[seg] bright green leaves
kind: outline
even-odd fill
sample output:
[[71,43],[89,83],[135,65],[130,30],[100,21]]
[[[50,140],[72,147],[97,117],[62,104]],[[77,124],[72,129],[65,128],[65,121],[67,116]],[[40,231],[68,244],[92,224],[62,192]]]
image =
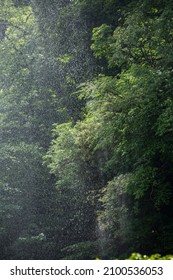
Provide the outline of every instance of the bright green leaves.
[[4,46],[7,47],[8,45],[15,50],[20,50],[20,48],[24,47],[26,43],[28,38],[31,37],[31,32],[34,28],[34,19],[31,7],[27,6],[28,7],[25,6],[21,8],[16,8],[9,0],[8,3],[2,5],[1,12],[2,21],[3,21],[6,28],[5,32],[4,41]]
[[107,185],[102,189],[101,194],[101,199],[102,205],[103,207],[101,211],[99,211],[98,220],[100,231],[106,236],[108,235],[110,239],[114,239],[116,244],[118,238],[121,236],[121,242],[124,243],[127,237],[126,235],[127,233],[127,229],[129,221],[128,220],[129,215],[128,211],[127,198],[127,191],[128,177],[130,177],[126,174],[127,175],[121,175],[117,177],[113,178],[113,180],[109,181]]
[[[68,181],[69,180],[70,182],[71,171],[69,174],[69,171],[72,167],[72,171],[74,171],[72,160],[74,155],[74,151],[73,151],[75,147],[74,142],[74,134],[71,123],[66,123],[64,124],[58,125],[54,130],[54,135],[56,136],[56,140],[53,141],[53,145],[51,146],[46,158],[48,161],[48,163],[50,159],[50,164],[49,162],[48,166],[51,170],[51,172],[57,175],[59,179],[63,179],[63,178]],[[63,173],[67,170],[63,168],[66,166],[68,171],[67,171],[67,175],[66,173]],[[68,175],[68,180],[67,178]]]
[[[98,215],[100,230],[114,240],[116,247],[118,238],[122,238],[119,245],[126,246],[131,239],[137,247],[146,242],[146,246],[153,247],[150,241],[146,241],[154,236],[158,239],[157,231],[161,230],[161,234],[163,239],[163,232],[158,223],[160,210],[163,218],[162,207],[170,207],[172,199],[171,187],[173,179],[171,174],[172,152],[167,150],[172,146],[171,133],[172,117],[171,72],[162,68],[163,61],[159,55],[154,31],[155,22],[153,18],[151,22],[139,25],[139,33],[136,29],[135,23],[129,23],[129,30],[120,28],[115,32],[123,32],[119,39],[122,44],[125,32],[132,29],[135,33],[132,41],[134,45],[131,50],[135,55],[134,59],[128,52],[121,54],[128,68],[120,73],[117,78],[101,75],[91,82],[83,84],[78,93],[80,99],[85,100],[86,104],[84,112],[80,120],[72,127],[64,126],[63,136],[58,137],[52,145],[55,149],[51,157],[58,152],[60,156],[52,163],[55,167],[57,162],[68,156],[68,161],[63,166],[69,167],[69,161],[75,163],[79,162],[80,166],[85,166],[85,172],[91,176],[89,163],[96,175],[90,182],[92,189],[102,188],[105,183],[105,178],[108,183],[104,189],[104,194],[101,200],[103,209]],[[94,43],[92,47],[98,57],[106,56],[109,62],[116,57],[121,58],[115,47],[112,58],[109,49],[110,43],[109,39],[111,31],[108,27],[103,26],[94,30]],[[73,135],[73,144],[68,152],[65,148],[61,149],[56,143],[69,147],[65,141],[67,135]],[[135,45],[134,41],[140,34],[140,45],[145,48],[145,56]],[[143,212],[148,214],[150,210],[154,214],[141,218]],[[85,178],[84,174],[80,173],[79,181]],[[147,46],[150,40],[154,51]],[[131,212],[129,220],[127,210]],[[75,175],[77,168],[72,170]],[[72,147],[73,155],[69,153]],[[141,229],[142,223],[146,226]],[[133,235],[135,231],[137,240]],[[128,235],[123,235],[124,230]],[[119,52],[123,50],[119,47]],[[121,198],[121,189],[123,193]]]
[[94,52],[96,57],[100,58],[105,57],[109,60],[109,59],[111,55],[110,43],[112,42],[112,36],[111,38],[112,32],[112,28],[109,26],[105,24],[104,24],[99,27],[93,29],[93,38],[92,36],[93,43],[91,46],[91,48]]
[[[172,151],[173,147],[172,138],[172,72],[171,68],[172,58],[171,48],[172,44],[171,38],[172,12],[168,12],[168,5],[150,5],[141,1],[133,10],[133,5],[127,9],[131,12],[124,13],[124,21],[114,31],[107,23],[93,29],[93,43],[91,48],[97,58],[101,60],[102,73],[108,73],[107,68],[119,69],[118,76],[113,76],[99,75],[91,81],[80,84],[78,90],[74,95],[79,97],[80,101],[86,103],[80,114],[80,120],[57,125],[54,130],[54,139],[46,157],[50,170],[56,177],[56,184],[59,200],[59,210],[69,221],[73,221],[74,227],[79,228],[76,218],[81,216],[85,217],[86,209],[92,209],[86,220],[90,222],[92,214],[97,219],[99,234],[105,255],[116,255],[111,250],[117,250],[117,256],[121,254],[122,247],[124,251],[145,250],[152,253],[158,247],[164,250],[164,243],[167,239],[164,234],[168,227],[168,238],[171,249],[172,222],[170,217],[166,218],[167,213],[172,211],[171,205],[173,197],[171,187],[173,182],[172,169],[173,160]],[[70,205],[71,214],[65,214],[66,204]],[[85,201],[81,212],[80,210],[81,204],[77,201],[81,198]],[[65,232],[69,231],[68,224],[64,224]],[[68,193],[75,196],[70,201]],[[70,57],[64,57],[63,63]],[[170,20],[165,20],[167,15]]]
[[65,54],[61,56],[56,58],[56,60],[66,64],[67,63],[68,63],[74,58],[72,56],[68,54]]
[[[93,165],[86,155],[90,156],[85,145],[86,143],[87,145],[86,132],[78,123],[74,128],[71,123],[64,123],[66,124],[57,125],[54,130],[55,139],[54,139],[47,155],[44,159],[47,163],[51,173],[55,174],[56,182],[58,217],[57,234],[64,234],[61,238],[61,247],[65,247],[74,243],[89,240],[95,233],[95,215],[93,211],[94,203],[94,197],[92,193],[93,189],[92,183],[92,169],[90,170],[90,164]],[[68,240],[65,239],[66,234],[68,236]],[[87,131],[88,135],[91,132]]]
[[173,256],[171,255],[162,256],[159,254],[154,254],[150,256],[144,255],[142,255],[138,253],[134,253],[130,256],[131,257],[127,259],[132,260],[172,260],[173,258]]
[[[171,37],[172,39],[172,19],[169,13],[170,21],[167,20],[168,12],[167,6],[163,12],[162,8],[159,10],[153,7],[151,9],[146,15],[143,10],[142,5],[138,5],[135,12],[127,14],[123,25],[116,28],[112,35],[111,26],[103,25],[93,30],[93,42],[92,49],[95,55],[100,58],[104,56],[107,60],[110,68],[117,66],[125,67],[125,68],[134,63],[146,64],[155,67],[161,61],[166,61],[165,56],[170,59],[171,54],[172,42]],[[165,24],[168,27],[165,30]]]
[[[107,258],[121,255],[122,250],[129,255],[132,251],[154,253],[157,248],[166,253],[173,249],[172,235],[173,167],[173,136],[172,55],[173,18],[171,1],[130,1],[106,1],[98,0],[91,4],[92,1],[43,1],[31,0],[33,10],[27,5],[19,5],[20,0],[14,3],[10,1],[1,1],[0,22],[0,66],[1,70],[0,85],[0,127],[1,131],[0,154],[1,169],[0,174],[0,226],[1,252],[8,251],[6,256],[24,258],[30,255],[36,258],[48,251],[48,257],[66,257],[67,253],[76,258],[93,257],[99,240]],[[52,125],[53,124],[53,140],[50,146]],[[90,26],[94,27],[92,36]],[[108,73],[95,75],[96,72]],[[121,8],[126,4],[125,11]],[[93,58],[92,51],[97,59]]]
[[33,55],[34,46],[33,37],[36,36],[37,31],[37,27],[32,12],[31,7],[26,7],[18,8],[14,7],[10,1],[6,1],[8,2],[2,6],[1,12],[1,16],[3,20],[6,27],[5,34],[3,39],[0,44],[0,56],[1,78],[1,87],[6,88],[10,85],[10,86],[16,81],[20,80],[20,84],[26,79],[27,79],[30,73],[29,68]]

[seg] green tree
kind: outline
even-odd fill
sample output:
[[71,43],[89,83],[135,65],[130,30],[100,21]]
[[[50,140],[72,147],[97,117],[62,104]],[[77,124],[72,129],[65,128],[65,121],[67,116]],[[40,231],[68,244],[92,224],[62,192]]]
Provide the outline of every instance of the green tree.
[[[43,60],[44,49],[41,45],[40,33],[39,33],[34,15],[30,6],[13,5],[13,1],[6,1],[1,3],[1,17],[6,25],[5,33],[0,43],[0,58],[1,75],[0,86],[1,90],[0,99],[1,100],[0,111],[1,143],[0,141],[1,164],[1,178],[0,182],[1,196],[1,240],[2,245],[1,258],[27,258],[27,255],[23,256],[18,254],[19,246],[13,247],[20,238],[36,236],[43,232],[47,235],[47,222],[53,214],[52,209],[55,198],[55,194],[51,179],[46,168],[42,164],[42,159],[51,138],[51,124],[55,121],[56,109],[55,93],[50,89],[41,87],[40,79],[41,75],[35,75]],[[45,258],[40,245],[40,256],[32,254],[32,258]],[[31,229],[35,227],[35,231]]]
[[[91,189],[95,191],[104,188],[104,194],[101,200],[104,204],[102,209],[98,200],[95,205],[94,212],[98,210],[98,219],[101,223],[101,232],[107,236],[105,248],[110,244],[120,256],[122,251],[129,249],[128,254],[134,251],[140,251],[144,253],[171,253],[172,247],[172,220],[170,214],[172,210],[172,150],[172,70],[171,66],[172,56],[171,50],[172,46],[171,33],[172,19],[171,2],[149,4],[145,1],[141,1],[137,6],[130,5],[126,11],[124,22],[122,26],[118,26],[113,33],[111,26],[105,25],[93,29],[93,42],[92,49],[98,58],[105,58],[108,64],[104,66],[113,69],[119,69],[119,75],[115,70],[115,77],[101,75],[91,82],[83,84],[78,92],[79,98],[85,101],[86,105],[80,121],[76,123],[72,129],[73,135],[73,142],[77,145],[73,152],[73,159],[69,157],[69,162],[64,162],[63,166],[68,170],[69,164],[75,166],[78,160],[88,176]],[[62,149],[56,144],[65,141],[60,137],[55,140],[50,156],[51,162],[50,167],[54,173],[59,159],[53,156],[62,152],[60,159],[66,159],[66,149]],[[118,203],[120,197],[118,191],[126,185],[124,192],[124,204]],[[71,176],[80,175],[80,182],[86,176],[75,167]],[[66,128],[62,134],[66,139],[66,133],[70,130]],[[113,257],[114,253],[108,250],[107,255]],[[91,168],[96,177],[91,175]],[[82,161],[88,164],[83,167]],[[57,180],[61,185],[61,181],[57,176]],[[128,218],[127,210],[131,214]],[[122,221],[124,228],[120,227]],[[111,216],[112,222],[108,222]],[[127,232],[123,233],[125,227]]]

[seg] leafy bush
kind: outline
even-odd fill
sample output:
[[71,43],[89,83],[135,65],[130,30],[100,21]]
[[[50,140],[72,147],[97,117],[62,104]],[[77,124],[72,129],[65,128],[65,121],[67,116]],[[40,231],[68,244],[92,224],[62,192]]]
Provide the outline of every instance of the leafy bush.
[[138,253],[132,253],[130,257],[129,256],[128,260],[173,260],[173,255],[170,255],[162,256],[159,254],[154,254],[150,256],[144,255],[142,255]]

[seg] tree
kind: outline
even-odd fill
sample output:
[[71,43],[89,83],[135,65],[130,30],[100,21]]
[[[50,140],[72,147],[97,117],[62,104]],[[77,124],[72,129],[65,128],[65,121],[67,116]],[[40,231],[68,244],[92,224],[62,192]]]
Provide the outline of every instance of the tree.
[[[100,223],[102,235],[106,234],[106,249],[110,243],[120,257],[122,249],[129,248],[129,252],[138,251],[151,254],[158,251],[162,253],[170,253],[172,249],[172,241],[171,237],[172,227],[172,220],[169,214],[172,210],[172,155],[169,150],[172,145],[172,119],[171,115],[172,109],[172,71],[170,67],[172,59],[171,50],[172,44],[169,39],[171,35],[171,22],[165,31],[166,18],[170,9],[169,3],[151,5],[141,1],[137,7],[130,6],[123,25],[116,28],[113,33],[111,26],[103,25],[93,30],[93,43],[92,48],[98,58],[105,57],[108,62],[108,67],[112,69],[119,69],[119,73],[115,72],[116,77],[100,75],[91,82],[83,84],[78,92],[79,98],[87,102],[80,120],[71,128],[64,126],[61,136],[54,140],[50,155],[52,173],[62,169],[57,164],[60,158],[65,160],[67,153],[67,147],[62,149],[61,145],[66,141],[69,129],[73,134],[73,143],[76,145],[69,157],[67,162],[63,162],[63,179],[68,178],[69,166],[73,166],[70,173],[71,178],[80,173],[79,181],[85,180],[85,174],[87,174],[90,188],[97,193],[104,187],[104,194],[101,200],[104,204],[102,210],[99,200],[96,199],[94,211],[100,210],[98,216]],[[120,198],[117,192],[125,186],[123,204],[119,203]],[[84,175],[75,165],[79,162],[85,172]],[[113,257],[114,253],[108,250],[105,257]],[[57,177],[57,181],[61,186],[61,178]],[[78,193],[81,187],[77,185]],[[112,223],[108,221],[111,216]],[[56,126],[58,132],[60,127]],[[127,211],[131,214],[128,217]],[[93,177],[91,169],[95,175]],[[165,246],[166,242],[170,245]]]
[[164,1],[108,1],[98,0],[93,3],[84,0],[66,1],[9,1],[1,1],[0,22],[0,66],[1,70],[0,85],[0,163],[2,167],[0,171],[0,224],[1,258],[10,259],[87,259],[99,257],[106,258],[125,258],[135,251],[150,255],[155,253],[168,254],[173,250],[172,230],[173,226],[172,215],[173,196],[172,187],[173,182],[172,129],[173,120],[172,77],[172,1]]
[[[56,107],[54,92],[50,89],[40,88],[40,75],[34,75],[34,70],[38,70],[44,51],[40,44],[40,36],[35,19],[30,6],[14,6],[11,1],[2,3],[1,15],[6,23],[6,28],[5,35],[0,45],[1,53],[1,82],[0,80],[1,93],[0,97],[1,101],[0,111],[1,115],[0,121],[1,131],[0,151],[2,164],[0,185],[1,191],[1,224],[2,258],[27,258],[28,255],[22,255],[18,254],[21,237],[25,240],[25,245],[27,245],[27,238],[34,236],[38,236],[43,232],[47,235],[46,223],[52,215],[52,209],[55,198],[55,194],[48,171],[42,164],[42,159],[51,138],[51,125],[55,117]],[[45,257],[42,251],[40,242],[40,257],[37,252],[31,256],[34,258],[41,258]]]

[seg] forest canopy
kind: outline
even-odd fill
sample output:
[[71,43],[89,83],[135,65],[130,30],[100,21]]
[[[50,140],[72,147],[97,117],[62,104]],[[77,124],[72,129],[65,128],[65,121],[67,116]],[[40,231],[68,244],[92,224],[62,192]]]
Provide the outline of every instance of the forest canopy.
[[112,0],[50,0],[0,0],[0,226],[0,259],[97,259],[128,258],[134,251],[144,255],[168,255],[173,253],[173,117],[173,2],[169,0],[150,1],[146,0],[137,1],[133,0],[116,1]]

